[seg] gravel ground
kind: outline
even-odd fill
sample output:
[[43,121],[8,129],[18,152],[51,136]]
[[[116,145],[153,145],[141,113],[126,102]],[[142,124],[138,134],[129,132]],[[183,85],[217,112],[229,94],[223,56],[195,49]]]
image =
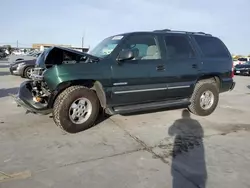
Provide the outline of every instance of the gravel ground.
[[24,80],[16,76],[9,75],[7,63],[2,61],[0,67],[0,188],[52,187],[57,188],[79,187],[104,188],[143,188],[184,188],[206,187],[211,188],[220,188],[250,187],[250,146],[249,142],[250,134],[250,116],[250,77],[242,76],[235,76],[236,86],[234,91],[226,93],[220,95],[219,106],[213,114],[207,117],[200,117],[192,115],[189,118],[183,109],[125,116],[117,115],[103,121],[96,126],[86,131],[76,134],[66,134],[56,127],[51,117],[31,114],[25,114],[25,110],[18,107],[8,95],[10,93],[16,93],[19,85]]

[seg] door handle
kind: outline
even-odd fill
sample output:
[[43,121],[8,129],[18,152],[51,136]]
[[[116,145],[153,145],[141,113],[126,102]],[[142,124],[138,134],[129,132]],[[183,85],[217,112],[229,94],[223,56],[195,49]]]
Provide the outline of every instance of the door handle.
[[163,65],[158,65],[156,68],[157,71],[165,71],[165,66]]
[[195,69],[198,67],[197,64],[192,64],[192,68],[196,68]]

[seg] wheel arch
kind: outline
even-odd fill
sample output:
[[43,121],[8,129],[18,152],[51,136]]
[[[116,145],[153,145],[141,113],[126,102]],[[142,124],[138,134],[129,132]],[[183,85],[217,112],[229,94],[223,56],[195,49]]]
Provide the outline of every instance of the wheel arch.
[[53,95],[50,99],[49,103],[49,107],[51,107],[52,109],[55,100],[59,94],[65,90],[67,88],[71,86],[77,85],[81,85],[86,87],[92,90],[96,93],[99,100],[100,104],[103,108],[106,108],[106,95],[101,82],[96,80],[91,80],[81,79],[79,80],[72,80],[63,82],[58,85],[53,93]]
[[207,75],[203,75],[198,78],[196,84],[200,81],[203,80],[214,79],[214,80],[216,83],[219,89],[220,89],[221,85],[221,79],[219,75],[213,74],[205,74]]

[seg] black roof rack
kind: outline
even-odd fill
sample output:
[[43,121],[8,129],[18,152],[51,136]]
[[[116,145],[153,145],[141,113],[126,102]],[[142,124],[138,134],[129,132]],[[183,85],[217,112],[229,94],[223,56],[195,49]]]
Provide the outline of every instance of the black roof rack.
[[154,32],[163,32],[172,31],[169,29],[165,29],[161,30],[154,30]]
[[190,34],[193,35],[191,34],[204,35],[211,36],[213,35],[202,32],[195,32],[185,31],[173,30],[167,29],[164,29],[160,30],[155,30],[152,32],[168,32],[172,33],[170,32],[177,33],[181,33]]

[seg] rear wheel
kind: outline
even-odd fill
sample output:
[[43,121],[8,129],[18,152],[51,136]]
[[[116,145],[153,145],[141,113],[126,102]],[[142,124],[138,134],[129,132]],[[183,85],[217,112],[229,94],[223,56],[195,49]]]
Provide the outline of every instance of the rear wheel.
[[61,128],[67,132],[72,133],[80,132],[89,128],[93,126],[98,118],[100,106],[98,98],[95,92],[83,86],[71,86],[63,91],[57,98],[54,104],[53,110],[53,114],[54,122]]
[[24,79],[25,78],[31,79],[31,76],[33,71],[33,67],[28,67],[26,68],[25,69],[23,75]]
[[212,79],[206,79],[208,80],[203,80],[199,81],[196,85],[192,96],[190,101],[191,103],[189,107],[188,108],[192,113],[201,116],[207,116],[213,113],[216,108],[218,104],[219,98],[219,90],[216,81]]

